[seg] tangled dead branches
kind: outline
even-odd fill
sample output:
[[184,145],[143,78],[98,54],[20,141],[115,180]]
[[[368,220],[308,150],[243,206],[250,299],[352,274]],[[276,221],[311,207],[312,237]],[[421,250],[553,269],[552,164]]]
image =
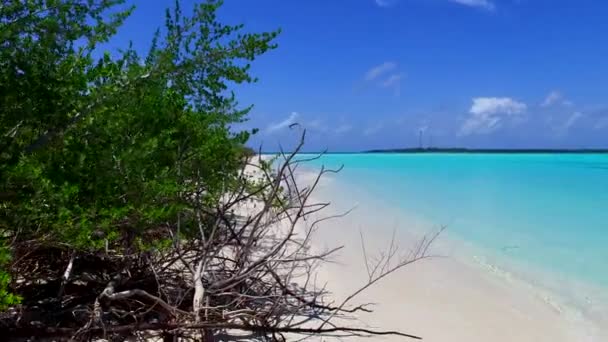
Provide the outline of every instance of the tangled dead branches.
[[388,275],[409,264],[426,257],[428,249],[436,236],[423,240],[412,254],[403,259],[397,259],[397,248],[392,243],[386,255],[374,262],[365,255],[368,281],[338,305],[331,304],[328,290],[317,286],[313,280],[317,268],[341,247],[319,252],[312,251],[311,239],[319,224],[330,217],[317,215],[330,204],[313,202],[311,196],[323,175],[340,171],[322,169],[311,184],[303,187],[296,181],[296,168],[307,159],[297,159],[304,140],[304,133],[301,142],[291,154],[281,153],[275,169],[260,157],[244,166],[236,190],[227,191],[214,209],[199,204],[203,188],[184,195],[192,201],[192,210],[184,214],[194,216],[199,231],[196,239],[180,239],[181,220],[147,232],[151,236],[167,236],[171,244],[152,252],[118,255],[109,248],[103,253],[83,253],[58,245],[47,245],[42,241],[30,241],[17,246],[12,266],[21,277],[17,281],[16,289],[28,300],[0,317],[0,334],[15,340],[92,340],[98,338],[120,341],[130,338],[143,338],[157,337],[166,340],[202,340],[206,341],[235,340],[284,341],[290,337],[331,336],[341,337],[358,336],[395,335],[416,339],[421,337],[396,331],[377,331],[338,324],[341,318],[371,311],[367,305],[351,306],[353,298]]

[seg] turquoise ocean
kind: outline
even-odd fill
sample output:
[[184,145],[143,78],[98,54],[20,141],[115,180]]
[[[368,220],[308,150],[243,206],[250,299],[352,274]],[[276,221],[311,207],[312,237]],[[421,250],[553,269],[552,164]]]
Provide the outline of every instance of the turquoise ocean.
[[425,220],[434,226],[447,225],[447,238],[465,242],[471,249],[470,253],[508,274],[553,292],[560,297],[560,303],[576,307],[583,315],[602,315],[605,319],[608,312],[608,154],[531,154],[439,153],[405,154],[380,153],[376,154],[327,154],[312,162],[312,166],[345,167],[335,178],[341,183],[359,188],[375,198],[379,198],[404,216]]

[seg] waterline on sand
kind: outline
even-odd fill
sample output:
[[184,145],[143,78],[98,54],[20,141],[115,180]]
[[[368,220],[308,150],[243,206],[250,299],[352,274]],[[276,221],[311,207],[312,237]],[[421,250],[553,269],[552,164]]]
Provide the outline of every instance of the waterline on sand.
[[[370,299],[382,299],[377,309],[380,313],[371,318],[371,324],[388,328],[400,328],[405,320],[395,320],[394,316],[408,318],[408,327],[420,327],[427,340],[476,341],[604,341],[606,337],[606,312],[603,300],[605,289],[580,282],[569,281],[564,289],[559,289],[559,276],[523,265],[519,260],[509,260],[510,251],[496,251],[467,240],[450,231],[449,227],[434,247],[435,254],[448,257],[420,263],[397,276],[386,285],[380,285],[381,291],[370,294]],[[397,230],[400,242],[411,243],[423,235],[437,230],[443,224],[410,212],[386,199],[371,193],[348,178],[336,176],[325,179],[315,197],[332,202],[332,211],[341,212],[357,207],[348,217],[332,222],[320,234],[322,243],[335,242],[349,246],[359,246],[359,231],[363,232],[366,240],[380,250],[389,239],[393,230]],[[349,248],[342,256],[341,267],[330,269],[326,275],[337,287],[336,293],[347,293],[348,284],[343,284],[339,274],[357,274],[362,266],[358,248]],[[299,176],[303,183],[312,177],[309,170]],[[504,330],[505,336],[498,336]],[[520,331],[514,335],[513,330]]]

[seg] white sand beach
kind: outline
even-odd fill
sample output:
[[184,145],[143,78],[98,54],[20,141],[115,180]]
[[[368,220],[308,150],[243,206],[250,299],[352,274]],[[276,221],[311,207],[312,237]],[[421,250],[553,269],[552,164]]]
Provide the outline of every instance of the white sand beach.
[[[564,308],[554,305],[541,294],[531,290],[527,285],[505,277],[479,265],[462,261],[458,247],[448,241],[448,236],[440,238],[434,246],[431,254],[443,256],[423,260],[408,266],[390,275],[355,299],[351,304],[376,303],[373,314],[359,314],[360,323],[370,328],[396,330],[420,336],[426,341],[474,342],[601,341],[608,341],[607,328],[574,319]],[[333,204],[325,214],[335,214],[354,207],[354,211],[345,217],[325,222],[316,235],[316,246],[321,249],[343,245],[344,249],[334,258],[335,263],[323,266],[316,284],[325,285],[333,292],[338,303],[366,281],[367,275],[362,255],[360,232],[363,233],[368,254],[377,254],[388,247],[394,230],[400,246],[405,249],[415,243],[425,229],[430,233],[437,228],[405,218],[394,209],[389,208],[379,200],[370,198],[355,188],[334,185],[335,181],[330,178],[321,183],[316,194],[316,200],[329,201]],[[404,341],[398,337],[374,337],[373,340]],[[305,174],[300,177],[303,184],[311,179]]]

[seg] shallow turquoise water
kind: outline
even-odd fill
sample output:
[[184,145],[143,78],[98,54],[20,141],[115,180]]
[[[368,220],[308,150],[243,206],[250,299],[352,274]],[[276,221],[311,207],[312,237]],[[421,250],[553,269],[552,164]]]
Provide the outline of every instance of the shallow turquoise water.
[[390,203],[396,208],[439,225],[447,225],[450,234],[486,250],[493,251],[497,256],[529,269],[543,269],[560,277],[554,279],[574,280],[608,288],[608,155],[604,154],[329,154],[312,163],[332,167],[345,165],[339,180],[353,184]]

